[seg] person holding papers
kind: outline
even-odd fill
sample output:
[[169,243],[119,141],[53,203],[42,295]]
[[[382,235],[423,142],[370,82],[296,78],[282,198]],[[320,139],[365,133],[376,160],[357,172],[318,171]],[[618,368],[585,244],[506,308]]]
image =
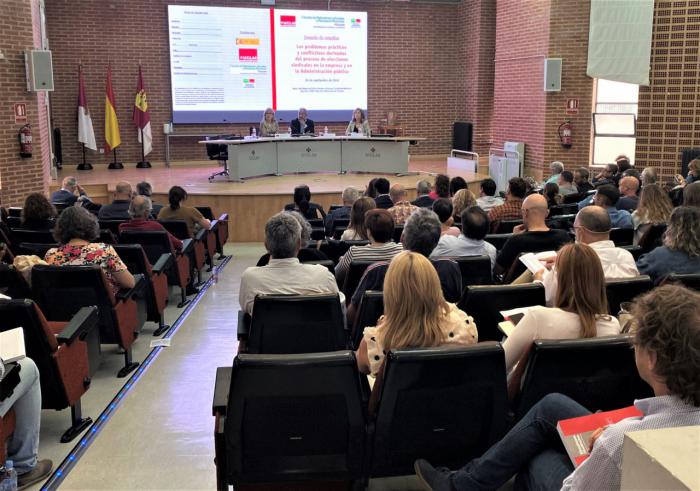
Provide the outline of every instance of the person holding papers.
[[700,425],[700,310],[696,307],[700,302],[700,294],[678,285],[667,285],[655,289],[637,299],[631,312],[635,320],[634,345],[636,364],[641,378],[651,386],[655,396],[633,402],[642,416],[628,418],[594,432],[589,442],[590,454],[575,470],[558,435],[557,425],[562,420],[590,415],[590,411],[565,395],[550,393],[531,409],[508,433],[482,456],[471,461],[456,472],[434,467],[425,460],[416,460],[414,467],[423,488],[435,491],[451,491],[499,489],[516,474],[514,489],[620,490],[622,477],[623,443],[627,433],[635,431]]
[[312,119],[308,119],[308,114],[306,108],[300,108],[298,112],[298,118],[293,119],[291,122],[291,131],[292,135],[314,134],[314,123]]
[[279,127],[278,122],[276,119],[275,113],[272,108],[267,108],[264,112],[263,117],[260,123],[259,131],[258,136],[263,137],[274,137],[279,131]]
[[360,108],[356,108],[353,113],[353,116],[346,129],[346,135],[350,136],[354,134],[358,135],[371,136],[371,130],[370,126],[368,122],[365,118],[364,112]]

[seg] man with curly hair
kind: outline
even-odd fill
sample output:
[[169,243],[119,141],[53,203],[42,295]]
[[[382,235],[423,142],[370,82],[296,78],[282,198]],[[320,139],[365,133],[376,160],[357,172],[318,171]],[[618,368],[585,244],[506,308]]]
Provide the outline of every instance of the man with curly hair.
[[620,489],[624,434],[635,431],[700,425],[700,294],[679,285],[666,285],[657,288],[637,299],[632,310],[635,326],[633,343],[639,376],[653,388],[654,397],[635,401],[635,405],[644,415],[640,417],[629,418],[595,432],[590,442],[591,454],[575,471],[559,438],[556,426],[560,420],[587,415],[590,411],[562,394],[549,394],[530,410],[501,441],[492,446],[482,457],[473,460],[457,471],[436,469],[424,460],[417,460],[414,467],[423,488],[436,491],[498,489],[517,473],[515,489],[586,489],[605,490]]

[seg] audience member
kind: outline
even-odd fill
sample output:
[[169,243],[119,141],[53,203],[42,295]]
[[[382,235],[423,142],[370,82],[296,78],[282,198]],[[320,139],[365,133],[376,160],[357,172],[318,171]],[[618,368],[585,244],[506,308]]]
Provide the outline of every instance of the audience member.
[[365,190],[364,195],[364,196],[376,199],[377,195],[377,190],[376,192],[375,184],[378,178],[374,178],[369,181],[369,182]]
[[642,187],[653,184],[656,184],[657,180],[657,175],[656,170],[652,167],[647,167],[643,169],[640,177],[641,181]]
[[438,174],[435,178],[434,182],[433,189],[429,195],[432,199],[436,200],[440,198],[449,198],[450,196],[449,192],[450,178],[446,175],[442,174]]
[[574,184],[574,174],[569,171],[562,171],[558,178],[557,182],[559,189],[559,193],[562,197],[571,194],[575,194],[579,192],[577,188]]
[[[598,206],[605,208],[610,217],[613,228],[633,228],[631,214],[625,210],[618,210],[616,206],[620,196],[618,188],[610,183],[597,188],[595,193],[592,197],[592,204]],[[585,200],[579,203],[579,209],[583,209],[585,205]]]
[[451,178],[449,186],[450,196],[454,197],[459,190],[463,189],[467,189],[467,183],[464,178],[460,176],[455,177]]
[[700,182],[694,182],[683,187],[683,206],[689,206],[700,207]]
[[407,192],[404,186],[398,183],[391,186],[390,191],[390,196],[393,206],[387,210],[392,216],[396,225],[403,225],[411,214],[418,208],[416,206],[411,204],[407,199]]
[[597,188],[597,187],[610,184],[617,185],[617,181],[615,178],[618,172],[618,168],[617,164],[606,164],[602,171],[598,174],[596,176],[593,181],[593,186]]
[[[7,447],[7,459],[13,461],[14,468],[17,473],[17,489],[24,489],[47,478],[52,470],[53,464],[50,459],[38,460],[39,441],[41,420],[41,397],[40,374],[35,362],[29,358],[23,358],[17,362],[19,366],[19,382],[5,399],[0,399],[0,418],[4,418],[12,408],[15,414],[15,427],[9,439]],[[5,377],[6,367],[0,358],[0,381]],[[0,445],[5,445],[5,441],[1,441]]]
[[700,273],[700,225],[700,208],[696,207],[681,206],[673,210],[663,240],[663,245],[640,257],[637,262],[637,266],[641,274],[648,274],[656,285],[670,273],[688,273],[695,274]]
[[637,299],[632,308],[632,315],[636,322],[633,345],[639,376],[651,386],[655,397],[635,401],[635,406],[643,413],[641,417],[629,418],[596,431],[590,441],[591,455],[575,470],[562,445],[557,428],[558,421],[590,414],[588,410],[566,396],[554,393],[546,396],[536,405],[498,442],[481,457],[473,460],[456,472],[434,468],[424,460],[415,461],[415,470],[425,489],[461,491],[479,489],[499,489],[516,474],[515,489],[609,490],[620,489],[624,442],[628,433],[643,430],[695,426],[700,425],[700,308],[700,293],[676,285],[667,285],[653,290]]
[[562,162],[558,161],[553,161],[555,162],[551,162],[549,167],[551,174],[550,178],[545,181],[545,184],[549,183],[556,184],[558,183],[559,178],[561,174],[564,170],[564,166]]
[[468,189],[465,188],[458,190],[452,199],[453,210],[452,214],[454,222],[458,222],[461,221],[461,215],[464,210],[471,207],[476,205],[476,198],[472,192]]
[[169,206],[162,208],[158,215],[158,220],[185,220],[190,238],[192,238],[201,228],[209,230],[211,227],[211,222],[207,219],[194,207],[183,206],[183,202],[187,200],[188,194],[181,186],[172,186],[168,194]]
[[62,182],[62,188],[51,195],[51,203],[61,204],[67,206],[73,206],[79,199],[82,201],[86,199],[89,199],[85,191],[78,183],[76,177],[72,176],[66,176]]
[[152,208],[151,218],[156,219],[160,211],[164,206],[161,204],[155,203],[152,197],[152,188],[151,184],[146,181],[143,181],[136,184],[136,191],[137,195],[144,196],[150,199]]
[[[326,254],[319,250],[311,240],[312,228],[307,219],[305,219],[301,213],[294,211],[285,211],[295,218],[301,227],[301,247],[297,253],[297,257],[301,263],[316,261],[328,260]],[[269,264],[270,257],[270,253],[265,253],[258,261],[256,266],[264,266]]]
[[268,107],[265,110],[259,126],[259,132],[258,136],[263,137],[274,137],[279,131],[279,125],[277,120],[273,109]]
[[522,210],[523,224],[516,226],[513,230],[513,234],[506,242],[497,257],[494,273],[498,275],[506,273],[511,267],[521,253],[546,251],[551,250],[555,251],[571,240],[567,231],[556,229],[550,229],[545,222],[548,215],[548,211],[546,199],[542,195],[534,194],[527,197],[521,204]]
[[637,179],[640,183],[640,188],[641,186],[641,174],[638,170],[633,167],[632,167],[628,169],[627,169],[621,174],[621,178],[626,177],[633,177]]
[[382,209],[388,209],[393,206],[393,202],[389,196],[390,188],[390,183],[388,179],[381,177],[376,180],[374,184],[377,194],[375,199],[376,207]]
[[522,203],[527,191],[527,186],[525,180],[519,177],[510,178],[506,196],[505,203],[491,208],[488,213],[488,219],[492,222],[508,219],[516,219],[520,217]]
[[695,182],[700,180],[700,159],[693,159],[688,165],[688,173],[685,179],[685,184],[691,184]]
[[617,171],[613,179],[616,181],[615,184],[618,185],[619,181],[626,171],[633,168],[630,159],[626,155],[622,154],[615,158],[615,163],[617,167]]
[[457,237],[461,232],[459,228],[451,226],[454,222],[453,213],[453,206],[450,200],[446,198],[438,198],[433,204],[432,211],[436,213],[441,224],[441,235],[450,235]]
[[574,171],[574,183],[576,186],[578,193],[586,193],[594,189],[594,187],[589,181],[589,173],[588,169],[584,167],[580,167]]
[[297,256],[302,244],[302,229],[300,223],[293,215],[284,211],[275,215],[268,220],[265,227],[265,246],[270,254],[269,264],[265,266],[247,268],[242,275],[240,286],[239,301],[241,309],[248,314],[252,314],[255,297],[259,294],[302,294],[322,293],[339,294],[341,305],[345,302],[344,295],[339,290],[335,279],[325,266],[314,264],[301,264]]
[[365,216],[365,226],[370,244],[362,246],[351,246],[347,252],[341,257],[335,268],[335,273],[339,285],[343,284],[351,263],[354,261],[371,261],[376,262],[389,260],[403,250],[402,245],[392,242],[395,224],[391,215],[387,210],[375,209],[367,212]]
[[28,230],[49,230],[53,229],[57,215],[56,209],[42,193],[30,193],[26,199],[21,214],[21,228]]
[[632,214],[632,220],[635,231],[634,240],[634,245],[638,244],[640,239],[652,225],[657,225],[666,224],[670,218],[673,206],[667,193],[659,186],[655,184],[648,184],[642,187],[641,194],[637,208]]
[[562,204],[562,197],[559,191],[559,186],[555,183],[547,182],[543,189],[543,196],[546,198],[548,207],[556,206]]
[[284,210],[287,211],[299,211],[306,219],[325,219],[326,215],[321,205],[311,202],[311,193],[309,187],[306,185],[299,185],[294,188],[293,203],[285,205]]
[[130,217],[128,211],[133,192],[131,184],[125,181],[121,181],[117,183],[114,196],[114,200],[109,204],[103,205],[98,212],[98,220],[126,220]]
[[621,196],[616,205],[617,210],[626,210],[630,212],[634,211],[638,205],[639,199],[638,193],[640,186],[639,180],[635,177],[629,176],[625,176],[620,179],[619,184],[619,189]]
[[418,207],[426,208],[431,209],[433,204],[435,200],[429,196],[431,189],[430,183],[426,180],[421,180],[416,183],[417,199],[412,202],[412,204]]
[[[119,224],[119,233],[125,230],[146,231],[168,231],[158,222],[149,218],[152,214],[152,207],[150,199],[144,196],[138,195],[132,199],[128,212],[132,220]],[[182,249],[183,242],[168,232],[168,235],[174,252]]]
[[485,211],[488,212],[490,209],[503,204],[504,201],[501,197],[495,196],[497,188],[495,181],[491,178],[487,178],[480,183],[480,197],[476,199],[476,204]]
[[132,288],[136,285],[134,278],[111,245],[93,242],[99,237],[99,227],[96,217],[86,210],[79,207],[69,207],[60,214],[53,232],[54,238],[61,246],[49,249],[45,255],[44,260],[50,265],[97,265],[101,267],[114,293],[123,288]]
[[[401,240],[405,249],[429,257],[440,239],[440,223],[435,213],[429,210],[421,208],[411,215],[406,223]],[[384,279],[389,265],[389,261],[375,263],[368,267],[351,299],[348,309],[348,324],[353,326],[358,307],[366,290],[383,290]],[[444,298],[449,302],[458,302],[462,293],[462,279],[459,267],[452,259],[430,259],[438,274]],[[363,328],[368,326],[357,326]]]
[[492,270],[495,265],[497,251],[495,247],[484,240],[489,230],[489,223],[487,213],[478,206],[473,206],[463,210],[461,219],[462,227],[462,232],[456,237],[450,234],[445,234],[441,236],[437,245],[429,257],[434,258],[445,256],[456,257],[483,255],[489,256]]
[[353,204],[351,211],[349,226],[343,233],[340,239],[345,241],[368,240],[367,231],[365,224],[365,216],[368,211],[377,208],[374,199],[366,196],[357,199]]
[[452,303],[446,302],[443,296],[438,275],[430,261],[421,254],[409,251],[405,251],[395,257],[389,265],[384,283],[384,314],[380,318],[376,327],[368,327],[364,329],[363,339],[357,352],[357,361],[360,372],[376,376],[379,372],[386,354],[393,349],[427,347],[446,345],[467,345],[476,343],[478,338],[477,328],[472,319]]
[[360,196],[360,191],[353,187],[346,187],[343,191],[341,196],[343,205],[342,207],[329,211],[324,220],[326,236],[329,237],[333,236],[333,233],[336,219],[349,219],[350,217],[352,205]]

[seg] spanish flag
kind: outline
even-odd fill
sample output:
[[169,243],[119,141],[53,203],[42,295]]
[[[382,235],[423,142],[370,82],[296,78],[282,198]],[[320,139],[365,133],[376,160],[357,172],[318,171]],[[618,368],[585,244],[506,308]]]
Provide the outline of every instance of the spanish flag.
[[132,117],[134,123],[140,130],[138,134],[138,140],[142,143],[143,155],[148,155],[152,150],[152,136],[147,96],[143,80],[141,64],[139,68],[135,101]]
[[105,104],[105,144],[104,146],[105,152],[109,152],[119,146],[121,142],[119,127],[116,112],[116,104],[112,86],[111,66],[108,66],[107,73]]

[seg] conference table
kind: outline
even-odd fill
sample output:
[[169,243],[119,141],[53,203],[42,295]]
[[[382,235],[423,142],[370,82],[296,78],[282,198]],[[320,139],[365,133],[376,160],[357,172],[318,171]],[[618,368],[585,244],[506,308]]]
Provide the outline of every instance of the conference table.
[[228,145],[228,169],[230,180],[236,180],[265,175],[277,175],[306,172],[371,172],[393,174],[408,173],[408,144],[415,144],[425,138],[392,136],[384,137],[341,136],[331,135],[295,137],[284,135],[275,137],[250,138],[234,140],[220,139],[199,141],[200,144]]

